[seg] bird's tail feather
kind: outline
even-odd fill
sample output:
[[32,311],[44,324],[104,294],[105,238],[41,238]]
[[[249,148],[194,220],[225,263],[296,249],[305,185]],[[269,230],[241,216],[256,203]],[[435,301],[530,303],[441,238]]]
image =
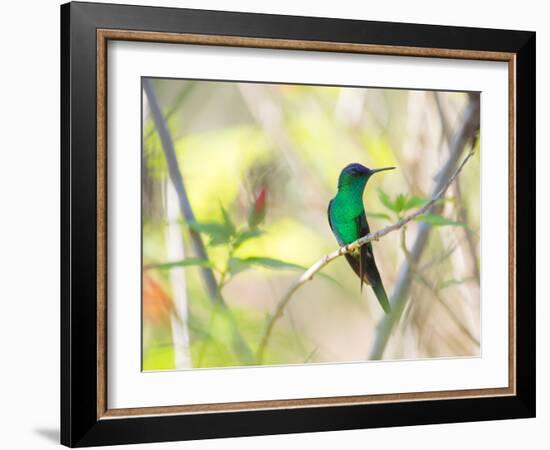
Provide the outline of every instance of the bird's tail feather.
[[390,314],[391,310],[390,304],[386,293],[382,283],[377,283],[373,285],[372,286],[372,287],[379,302],[386,314]]

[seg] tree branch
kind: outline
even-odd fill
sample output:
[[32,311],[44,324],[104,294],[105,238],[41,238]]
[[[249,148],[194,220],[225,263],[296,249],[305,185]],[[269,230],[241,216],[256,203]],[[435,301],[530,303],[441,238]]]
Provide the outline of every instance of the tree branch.
[[[158,100],[151,83],[149,79],[143,78],[143,88],[147,97],[154,122],[161,140],[162,146],[168,166],[170,179],[176,191],[178,196],[181,213],[186,221],[195,221],[195,217],[190,204],[184,182],[178,165],[174,146],[169,129],[160,108]],[[202,276],[212,302],[215,303],[223,303],[223,301],[217,294],[217,283],[215,278],[211,269],[203,266],[201,269]],[[197,257],[203,259],[208,259],[205,247],[202,241],[200,234],[190,229],[189,231],[194,250]]]
[[[401,267],[390,301],[392,312],[382,318],[377,327],[377,331],[374,342],[369,355],[369,359],[381,359],[394,326],[399,320],[408,298],[408,294],[413,276],[413,272],[409,263],[405,261]],[[475,134],[479,128],[480,123],[479,112],[479,96],[470,96],[470,101],[466,107],[462,117],[461,124],[450,143],[449,148],[449,157],[437,176],[434,192],[438,192],[452,171],[467,143]],[[418,229],[416,239],[410,252],[412,259],[418,262],[427,243],[431,229],[431,225],[427,223],[421,223]]]
[[[168,166],[171,181],[177,193],[181,213],[187,222],[194,221],[195,217],[190,204],[177,160],[174,146],[171,135],[159,105],[157,97],[149,79],[143,78],[143,88],[147,97],[154,122],[160,137],[164,153]],[[244,364],[254,364],[254,354],[240,333],[236,321],[224,301],[212,270],[208,267],[201,267],[201,273],[211,301],[213,305],[219,306],[225,311],[232,330],[232,346],[235,352]],[[201,259],[207,260],[208,256],[200,234],[190,229],[189,232],[196,256]]]
[[[187,99],[189,95],[193,90],[195,83],[196,82],[188,80],[185,84],[183,88],[176,98],[171,106],[168,110],[163,116],[165,122],[168,123],[170,118],[177,112],[183,102]],[[145,143],[154,134],[156,127],[156,123],[155,126],[150,129],[143,139]]]
[[[464,232],[467,242],[472,264],[473,275],[479,287],[480,284],[480,272],[477,254],[476,245],[473,239],[473,235],[472,230],[468,227],[464,227]],[[447,146],[451,146],[452,137],[449,122],[438,92],[433,92],[433,97],[435,101],[438,111],[442,128],[442,138],[446,141]],[[468,223],[468,215],[467,210],[464,206],[460,180],[456,179],[455,183],[456,197],[460,206],[459,211],[459,220],[464,223]]]
[[270,319],[266,327],[266,329],[257,351],[257,361],[261,363],[275,323],[282,315],[293,294],[303,285],[310,280],[322,269],[332,261],[341,256],[354,251],[369,242],[376,240],[394,231],[398,230],[411,221],[430,210],[434,205],[442,196],[461,171],[464,166],[474,153],[470,152],[453,174],[427,204],[418,210],[395,223],[373,233],[368,234],[347,245],[343,246],[332,252],[324,256],[309,268],[298,278],[294,281],[277,305],[274,315]]

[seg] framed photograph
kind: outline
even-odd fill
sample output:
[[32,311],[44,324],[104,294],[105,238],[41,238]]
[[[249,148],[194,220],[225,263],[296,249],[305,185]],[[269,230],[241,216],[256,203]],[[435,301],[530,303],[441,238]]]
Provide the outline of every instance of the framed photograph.
[[61,441],[68,447],[535,417],[535,33],[531,32],[71,2],[61,7],[62,220]]

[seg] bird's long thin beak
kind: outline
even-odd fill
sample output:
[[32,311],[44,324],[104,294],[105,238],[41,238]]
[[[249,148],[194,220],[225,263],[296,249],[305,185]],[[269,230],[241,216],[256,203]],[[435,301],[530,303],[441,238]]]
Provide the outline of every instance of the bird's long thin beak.
[[394,167],[382,167],[384,168],[371,169],[371,173],[375,173],[388,170],[392,170],[396,168]]

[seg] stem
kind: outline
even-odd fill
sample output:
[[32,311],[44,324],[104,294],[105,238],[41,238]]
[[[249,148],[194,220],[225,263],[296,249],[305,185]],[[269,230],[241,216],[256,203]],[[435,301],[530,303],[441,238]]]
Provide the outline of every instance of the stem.
[[[468,227],[464,227],[464,231],[472,264],[473,277],[474,277],[476,281],[478,286],[480,286],[480,275],[479,262],[478,264],[476,245],[473,239],[473,233]],[[463,199],[462,192],[459,180],[456,180],[455,185],[455,191],[458,203],[460,204],[458,217],[460,221],[467,224],[468,222],[468,216],[467,209],[463,205]]]
[[[174,364],[176,369],[192,367],[189,332],[187,324],[188,314],[188,308],[185,272],[182,268],[177,268],[173,267],[169,272],[174,311],[171,317],[172,338],[174,354]],[[176,193],[173,187],[168,185],[166,195],[166,218],[167,222],[166,233],[166,252],[170,259],[181,259],[185,258],[184,251],[183,241],[180,228],[178,223],[179,213],[178,202]]]

